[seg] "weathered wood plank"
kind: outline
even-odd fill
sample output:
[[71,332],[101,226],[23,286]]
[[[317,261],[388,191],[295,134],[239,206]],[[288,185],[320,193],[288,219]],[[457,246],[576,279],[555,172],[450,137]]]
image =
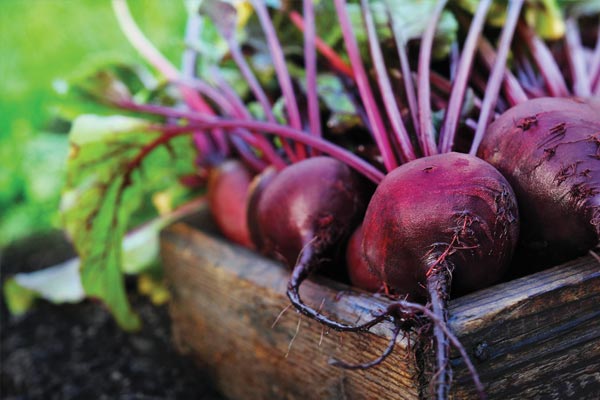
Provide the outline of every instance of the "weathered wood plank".
[[[330,357],[338,357],[350,362],[364,361],[376,357],[388,342],[387,330],[383,325],[374,330],[377,334],[343,334],[336,332],[324,332],[320,325],[288,309],[274,325],[275,318],[290,304],[284,294],[288,272],[276,263],[262,259],[258,263],[256,255],[239,247],[223,246],[222,242],[182,224],[176,224],[163,234],[162,251],[173,298],[170,308],[176,337],[181,348],[186,348],[213,372],[216,383],[228,398],[237,399],[417,399],[416,372],[414,360],[406,353],[407,340],[401,340],[397,345],[397,351],[379,367],[366,371],[345,371],[331,366],[327,363]],[[384,307],[384,303],[375,301],[366,296],[361,296],[357,305],[352,304],[356,297],[349,294],[336,301],[337,289],[323,287],[314,282],[308,282],[302,292],[305,299],[318,306],[323,301],[323,307],[342,320],[352,322],[369,311]]]
[[[390,326],[376,326],[370,334],[343,334],[336,332],[324,332],[321,326],[287,309],[274,325],[275,319],[289,303],[284,294],[289,272],[278,264],[199,230],[191,223],[177,223],[162,234],[162,252],[172,295],[171,309],[175,334],[181,349],[186,349],[213,372],[215,380],[225,395],[233,399],[388,399],[417,399],[419,394],[417,357],[408,351],[409,339],[400,339],[392,356],[380,366],[366,371],[344,371],[328,365],[330,357],[338,357],[350,362],[360,362],[376,357],[387,343]],[[450,305],[450,325],[474,360],[490,399],[600,399],[600,264],[589,257],[534,275],[498,285],[454,300]],[[307,301],[342,321],[355,322],[385,307],[389,300],[372,296],[326,280],[312,280],[303,287],[302,294]],[[472,385],[461,360],[454,355],[452,360],[455,376],[453,394],[456,399],[473,398]],[[210,232],[203,214],[203,229]]]
[[[531,398],[550,399],[600,399],[600,266],[592,257],[585,257],[534,275],[498,285],[455,300],[451,305],[451,327],[478,362],[477,367],[490,398],[517,399]],[[457,397],[468,396],[461,385],[457,385]],[[467,379],[459,367],[456,379]]]

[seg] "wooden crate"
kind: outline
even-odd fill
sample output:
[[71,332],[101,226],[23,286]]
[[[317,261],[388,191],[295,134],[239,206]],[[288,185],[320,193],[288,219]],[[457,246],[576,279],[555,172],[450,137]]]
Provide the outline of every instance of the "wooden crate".
[[[426,380],[418,373],[423,354],[415,354],[410,337],[400,338],[392,355],[380,366],[364,371],[347,371],[330,366],[327,361],[332,357],[351,362],[360,362],[377,357],[388,342],[390,326],[383,324],[372,329],[372,333],[351,334],[324,330],[321,325],[302,317],[291,308],[285,294],[288,271],[280,265],[243,248],[227,243],[216,234],[205,209],[192,219],[176,223],[163,232],[161,240],[162,254],[172,298],[170,307],[175,340],[182,352],[190,354],[213,375],[215,382],[226,397],[238,399],[419,399]],[[472,357],[490,399],[600,399],[600,263],[591,257],[585,257],[543,272],[496,286],[453,300],[450,304],[450,326]],[[306,283],[301,290],[307,303],[321,307],[323,312],[349,324],[369,317],[371,312],[385,308],[388,301],[324,279],[316,279]],[[452,354],[454,381],[451,394],[457,399],[477,398],[462,359]]]

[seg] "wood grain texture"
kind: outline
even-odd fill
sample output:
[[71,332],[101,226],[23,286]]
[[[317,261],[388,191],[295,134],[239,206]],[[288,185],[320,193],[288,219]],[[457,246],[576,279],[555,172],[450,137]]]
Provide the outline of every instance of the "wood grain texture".
[[[172,297],[170,308],[175,338],[181,350],[190,353],[213,374],[216,383],[224,394],[233,399],[416,399],[423,393],[417,360],[431,355],[413,354],[414,338],[406,337],[399,339],[393,354],[381,365],[366,371],[346,371],[330,366],[327,361],[332,357],[351,362],[362,362],[376,357],[387,344],[390,326],[383,324],[372,329],[371,333],[357,334],[326,331],[319,325],[288,309],[277,319],[290,302],[284,295],[289,272],[278,264],[237,246],[231,245],[213,234],[206,214],[202,213],[194,221],[176,223],[163,232],[161,239],[162,254]],[[600,399],[600,264],[590,256],[559,267],[503,284],[453,300],[450,305],[450,327],[462,341],[477,367],[490,399]],[[312,280],[303,285],[302,294],[306,301],[344,322],[357,322],[384,308],[390,300],[369,295],[327,280]],[[457,399],[473,398],[472,385],[461,359],[454,354],[452,360],[455,378],[452,394]]]

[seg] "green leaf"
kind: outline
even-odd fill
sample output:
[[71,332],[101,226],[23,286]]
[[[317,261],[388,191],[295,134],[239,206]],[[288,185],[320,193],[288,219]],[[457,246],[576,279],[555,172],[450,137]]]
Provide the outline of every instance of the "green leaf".
[[110,116],[106,117],[93,115],[83,115],[75,120],[72,127],[69,138],[72,145],[79,146],[96,142],[105,142],[110,140],[121,134],[127,134],[137,131],[144,131],[148,125],[147,121],[129,117],[121,116]]
[[556,40],[561,38],[565,35],[566,27],[561,10],[556,0],[529,0],[526,4],[524,14],[525,12],[525,18],[529,24],[534,27],[539,36],[545,39],[552,40]]
[[23,287],[16,282],[14,278],[5,279],[3,286],[3,295],[9,312],[14,315],[21,315],[27,312],[31,308],[37,297],[34,291],[28,289]]
[[87,295],[101,299],[109,308],[117,321],[124,329],[131,330],[140,327],[140,321],[128,303],[123,278],[123,253],[122,242],[131,216],[140,206],[148,193],[166,188],[176,183],[175,176],[193,171],[194,150],[189,137],[185,136],[161,141],[161,133],[148,131],[149,121],[121,116],[104,117],[85,115],[76,119],[70,132],[71,152],[67,166],[67,182],[61,205],[65,227],[72,238],[80,256],[82,284]]
[[362,126],[362,122],[357,112],[356,108],[339,77],[333,74],[322,73],[317,76],[317,85],[318,95],[324,106],[330,113],[327,123],[328,128],[334,133],[348,132],[350,129]]
[[[373,13],[379,26],[388,26],[388,19],[387,7],[389,7],[391,19],[391,24],[392,28],[400,38],[406,42],[416,39],[420,39],[430,22],[430,17],[435,9],[436,1],[421,1],[417,0],[405,1],[397,1],[385,0],[385,2],[376,2],[372,4]],[[453,42],[455,42],[458,29],[458,23],[453,14],[448,11],[444,11],[441,16],[436,29],[433,51],[433,57],[438,59],[447,55]]]
[[600,0],[557,0],[559,5],[560,9],[564,10],[567,15],[578,18],[584,16],[592,16],[600,14]]

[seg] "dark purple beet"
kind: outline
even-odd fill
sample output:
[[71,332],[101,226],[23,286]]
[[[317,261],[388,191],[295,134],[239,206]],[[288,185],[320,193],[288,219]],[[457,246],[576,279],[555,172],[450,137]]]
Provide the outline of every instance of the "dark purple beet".
[[255,243],[260,251],[268,255],[276,257],[294,269],[288,287],[288,296],[296,308],[306,315],[337,328],[338,324],[322,316],[316,311],[303,303],[299,295],[299,287],[308,275],[323,264],[324,254],[347,239],[361,220],[372,189],[369,182],[345,164],[332,158],[320,156],[307,159],[296,163],[279,172],[261,191],[254,210],[255,215],[248,217],[253,226],[249,230],[257,233],[258,239]]
[[427,278],[437,266],[448,263],[452,265],[452,284],[461,291],[472,291],[488,286],[501,278],[511,258],[518,234],[518,214],[513,192],[508,183],[491,165],[475,157],[457,153],[448,153],[419,159],[403,165],[388,174],[378,187],[368,207],[364,222],[363,252],[370,267],[391,290],[401,295],[407,294],[422,298],[426,295]]
[[319,254],[349,235],[360,221],[366,207],[369,192],[367,182],[358,174],[341,162],[329,157],[313,157],[289,166],[277,174],[263,190],[256,205],[256,225],[251,229],[260,234],[260,251],[268,255],[276,256],[292,268],[295,264],[301,251],[309,246],[314,254]]
[[522,220],[522,229],[519,253],[542,266],[554,265],[585,253],[600,242],[600,99],[539,98],[519,104],[501,115],[488,129],[477,154],[492,164],[505,176],[515,190]]
[[[519,227],[517,207],[513,192],[505,178],[489,164],[473,156],[456,153],[446,153],[415,160],[401,166],[389,173],[379,185],[369,204],[363,224],[364,234],[362,246],[369,267],[393,293],[418,299],[428,297],[436,349],[436,370],[433,375],[435,390],[430,396],[445,400],[448,396],[451,374],[449,370],[449,350],[451,338],[446,326],[449,292],[450,286],[462,292],[473,291],[490,285],[501,278],[511,259],[517,240]],[[392,305],[387,311],[394,320],[411,318],[410,308],[398,301],[396,310]],[[455,343],[470,367],[480,397],[485,397],[479,378],[460,343]]]

